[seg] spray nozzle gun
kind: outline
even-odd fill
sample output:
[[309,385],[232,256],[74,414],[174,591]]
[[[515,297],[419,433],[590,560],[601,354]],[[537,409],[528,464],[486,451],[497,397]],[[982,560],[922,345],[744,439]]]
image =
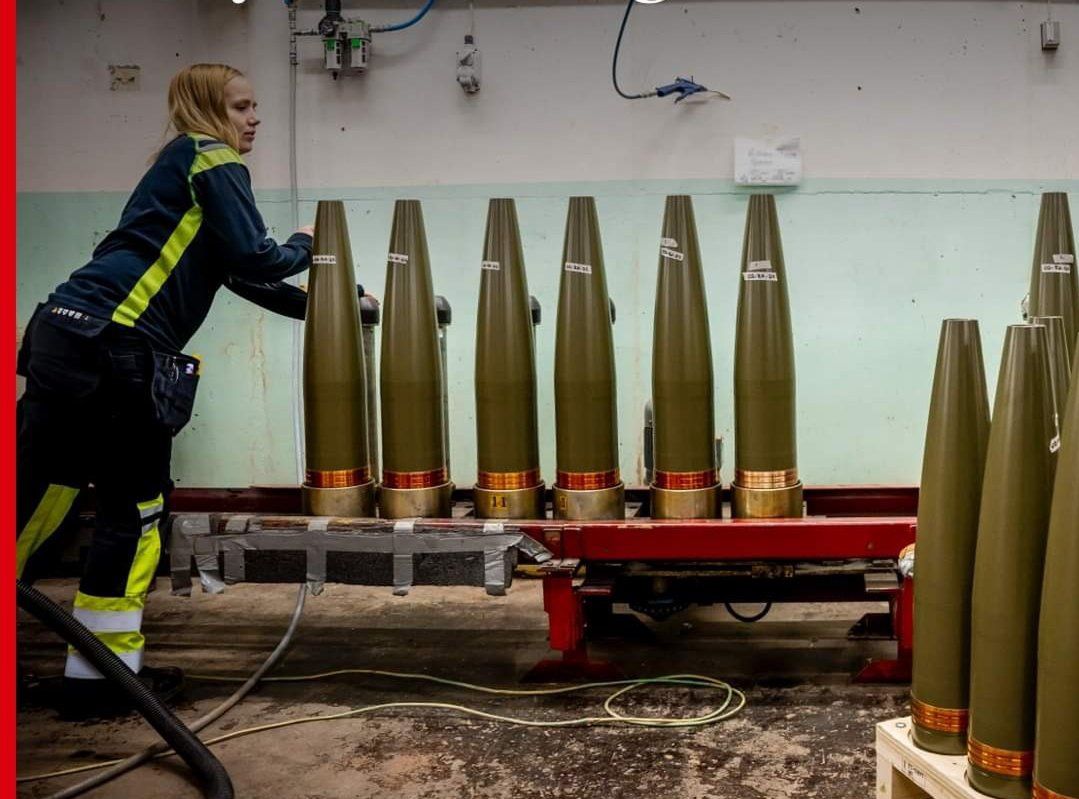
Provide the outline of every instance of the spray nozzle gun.
[[727,100],[731,99],[727,94],[716,90],[710,90],[695,81],[692,76],[690,78],[676,77],[674,82],[656,88],[655,93],[657,97],[664,97],[675,93],[679,95],[675,100],[675,104],[694,94],[701,93],[711,94]]

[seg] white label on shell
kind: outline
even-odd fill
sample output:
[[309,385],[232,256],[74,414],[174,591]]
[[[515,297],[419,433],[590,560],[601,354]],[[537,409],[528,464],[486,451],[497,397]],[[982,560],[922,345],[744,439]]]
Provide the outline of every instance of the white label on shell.
[[743,279],[746,281],[759,281],[778,282],[778,275],[773,271],[756,271],[752,272],[743,272]]
[[585,274],[592,274],[592,266],[589,264],[576,263],[567,261],[564,266],[565,271],[575,272]]
[[1051,453],[1055,453],[1059,451],[1061,447],[1061,439],[1059,435],[1057,435],[1051,440],[1049,445],[1049,449]]
[[1071,274],[1072,269],[1071,264],[1067,263],[1043,263],[1041,266],[1041,273]]
[[392,252],[388,254],[388,260],[390,263],[401,264],[407,264],[409,261],[409,256],[406,254],[392,253]]
[[752,272],[759,271],[772,271],[772,265],[770,260],[764,260],[762,261],[750,261],[748,265],[748,271]]
[[500,262],[496,261],[485,260],[481,262],[481,270],[500,271]]
[[667,237],[662,237],[661,240],[661,246],[671,248],[676,248],[679,246],[677,240]]
[[1053,254],[1053,262],[1059,264],[1073,264],[1075,261],[1075,256],[1072,254],[1065,253],[1063,254]]
[[312,263],[315,265],[336,265],[337,260],[335,255],[322,254],[318,254],[312,256]]
[[677,261],[684,261],[684,255],[676,250],[669,249],[665,247],[661,247],[660,252],[663,257]]

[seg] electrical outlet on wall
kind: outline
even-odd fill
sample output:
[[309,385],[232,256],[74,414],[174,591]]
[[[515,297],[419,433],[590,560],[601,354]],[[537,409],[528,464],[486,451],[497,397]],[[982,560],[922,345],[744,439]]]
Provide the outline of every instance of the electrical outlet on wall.
[[110,83],[110,90],[115,91],[138,91],[140,88],[140,76],[141,68],[137,65],[109,65]]

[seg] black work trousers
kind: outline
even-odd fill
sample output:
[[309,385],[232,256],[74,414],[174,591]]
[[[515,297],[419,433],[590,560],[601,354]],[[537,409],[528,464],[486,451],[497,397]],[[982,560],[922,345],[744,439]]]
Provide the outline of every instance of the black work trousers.
[[[26,376],[26,390],[17,407],[17,565],[19,576],[29,581],[58,548],[55,534],[66,517],[76,513],[78,493],[92,483],[96,499],[96,527],[75,603],[75,615],[136,671],[141,667],[143,647],[141,620],[143,604],[160,557],[160,524],[168,491],[172,431],[156,420],[151,391],[154,357],[147,340],[140,334],[111,323],[94,328],[51,317],[42,309],[30,321],[20,354],[20,371]],[[97,672],[69,653],[67,676],[93,679]]]

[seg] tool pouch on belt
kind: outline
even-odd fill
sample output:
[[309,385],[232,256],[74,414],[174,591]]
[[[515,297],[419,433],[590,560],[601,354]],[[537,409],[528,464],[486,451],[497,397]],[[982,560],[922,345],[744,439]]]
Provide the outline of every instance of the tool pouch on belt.
[[181,354],[170,354],[153,352],[154,366],[151,391],[156,420],[170,429],[174,435],[182,429],[191,418],[199,378],[199,359]]

